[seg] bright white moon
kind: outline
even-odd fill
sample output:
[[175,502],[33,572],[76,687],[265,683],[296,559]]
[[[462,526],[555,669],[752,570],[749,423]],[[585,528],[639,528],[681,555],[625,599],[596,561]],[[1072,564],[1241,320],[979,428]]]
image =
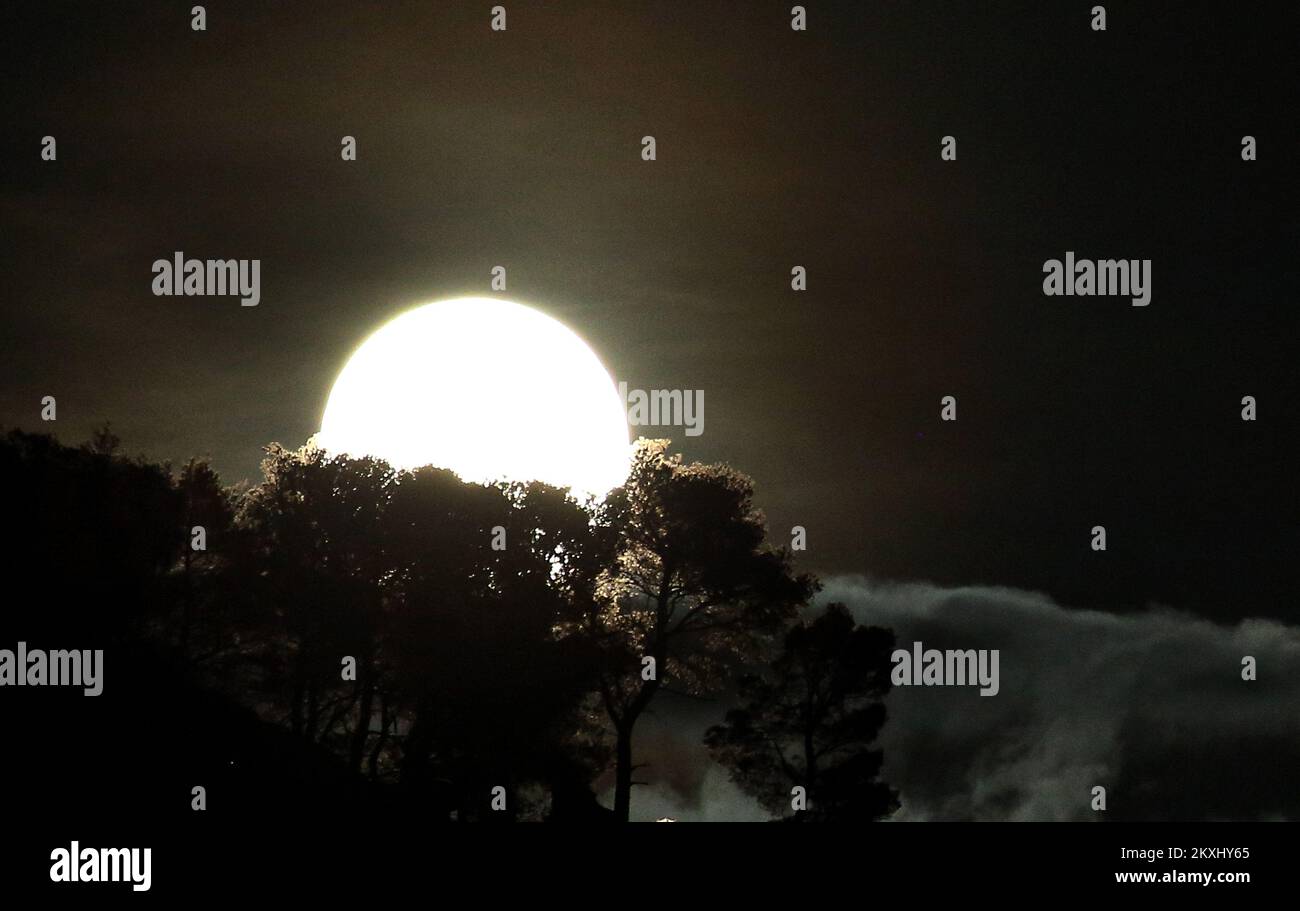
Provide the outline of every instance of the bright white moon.
[[427,304],[396,317],[367,338],[348,361],[331,390],[317,442],[328,451],[380,457],[403,469],[431,465],[451,469],[467,481],[536,480],[600,496],[625,480],[629,463],[628,426],[622,400],[606,369],[585,342],[563,324],[531,308],[500,299],[472,297]]

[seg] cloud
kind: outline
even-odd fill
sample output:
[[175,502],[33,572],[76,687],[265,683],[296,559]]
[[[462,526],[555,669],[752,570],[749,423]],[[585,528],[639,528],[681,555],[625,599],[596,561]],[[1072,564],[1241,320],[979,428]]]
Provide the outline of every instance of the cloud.
[[[1300,762],[1300,629],[1269,620],[1244,620],[1229,628],[1162,606],[1129,615],[1064,608],[1043,595],[1013,589],[982,587],[941,588],[927,583],[878,584],[859,577],[829,579],[818,602],[844,601],[859,621],[892,627],[902,648],[919,639],[928,648],[995,648],[1000,650],[1001,691],[996,697],[982,697],[971,687],[899,687],[888,696],[890,719],[882,733],[886,779],[903,792],[902,819],[1093,820],[1101,816],[1090,809],[1091,788],[1105,786],[1110,819],[1240,819],[1300,817],[1300,796],[1290,775]],[[1246,654],[1257,658],[1259,680],[1241,680],[1241,660]]]
[[[889,717],[880,738],[885,753],[884,776],[903,796],[899,820],[1226,820],[1300,818],[1300,794],[1293,777],[1300,758],[1300,627],[1251,618],[1227,627],[1164,606],[1127,614],[1065,608],[1043,595],[1016,589],[978,586],[946,588],[927,583],[877,583],[862,577],[830,577],[816,603],[844,602],[860,622],[891,627],[901,648],[919,639],[928,648],[999,649],[1001,692],[982,698],[974,687],[897,687],[887,697]],[[704,705],[664,702],[637,737],[637,761],[650,763],[633,799],[636,819],[670,816],[683,820],[760,819],[764,815],[708,757],[701,743],[704,728],[722,718],[727,700]],[[1091,810],[1091,789],[1099,784],[1107,789],[1107,812]],[[1248,654],[1258,661],[1258,680],[1241,680],[1241,659]]]

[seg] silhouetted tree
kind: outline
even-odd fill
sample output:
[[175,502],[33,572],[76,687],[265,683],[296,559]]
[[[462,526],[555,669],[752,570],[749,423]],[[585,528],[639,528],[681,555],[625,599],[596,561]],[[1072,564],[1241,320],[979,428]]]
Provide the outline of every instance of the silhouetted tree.
[[[718,688],[729,665],[752,655],[816,589],[812,578],[792,574],[787,551],[768,547],[763,517],[752,506],[752,481],[725,465],[682,464],[679,456],[667,455],[668,440],[639,442],[626,485],[611,493],[599,511],[600,522],[613,533],[612,562],[586,615],[569,627],[599,646],[604,658],[599,697],[615,733],[615,819],[628,821],[633,768],[632,736],[635,725],[662,687],[698,695]],[[652,677],[646,658],[654,659]]]
[[[0,611],[7,638],[40,643],[51,631],[75,628],[139,673],[115,677],[114,693],[157,685],[178,698],[156,702],[158,712],[175,711],[182,692],[202,707],[185,729],[192,745],[210,721],[218,743],[230,724],[239,729],[239,756],[207,770],[204,776],[249,775],[278,753],[276,781],[298,761],[315,782],[342,799],[380,800],[383,781],[400,781],[404,804],[428,816],[508,820],[524,817],[587,821],[629,818],[633,728],[661,687],[700,694],[720,687],[731,667],[752,659],[814,589],[811,579],[791,573],[786,552],[769,549],[748,478],[722,466],[682,465],[661,442],[641,444],[629,482],[597,505],[542,483],[471,485],[442,469],[396,470],[381,460],[267,446],[262,482],[236,495],[203,460],[191,460],[179,470],[119,455],[120,442],[105,425],[87,445],[66,448],[47,436],[11,432],[0,441],[0,469],[12,514],[9,553],[46,587],[41,611]],[[599,807],[590,783],[614,758],[617,783],[614,813]],[[507,788],[507,812],[489,812],[493,787]],[[289,728],[274,738],[248,710]],[[203,526],[207,550],[194,550],[194,526]],[[344,657],[355,659],[356,680],[343,677]],[[127,720],[104,714],[100,732]],[[643,658],[654,658],[655,674],[643,676]]]
[[[349,769],[357,776],[368,736],[377,682],[377,659],[387,585],[391,577],[385,513],[398,473],[383,460],[330,455],[312,445],[293,452],[273,443],[263,463],[264,482],[247,492],[240,505],[240,521],[256,541],[253,554],[262,583],[267,622],[279,628],[280,635],[267,639],[268,652],[263,656],[272,681],[288,677],[289,720],[294,732],[312,739],[331,739],[353,722],[346,737]],[[347,656],[356,660],[356,681],[342,680],[342,661]]]
[[[562,491],[541,484],[492,486],[466,484],[450,472],[426,467],[403,479],[396,487],[390,512],[397,592],[390,652],[397,685],[410,703],[410,724],[403,743],[402,780],[407,790],[425,800],[444,799],[461,819],[511,819],[520,807],[523,788],[553,776],[569,780],[581,756],[564,748],[578,722],[577,705],[593,681],[593,662],[583,641],[557,640],[554,629],[576,587],[576,563],[590,524],[588,514]],[[507,813],[487,813],[492,787],[507,788]]]
[[82,446],[83,450],[97,455],[110,456],[116,456],[121,445],[121,438],[112,431],[110,422],[105,422],[92,431],[92,439]]
[[49,632],[74,630],[88,641],[102,641],[128,635],[166,610],[163,576],[179,551],[181,503],[164,466],[118,457],[91,443],[75,448],[61,445],[51,436],[13,430],[6,435],[0,448],[0,476],[5,486],[5,555],[29,580],[38,581],[44,610],[22,612],[12,609],[0,613],[0,619],[10,622],[11,637],[24,634],[31,640]]
[[832,604],[814,622],[795,624],[786,635],[783,650],[768,675],[748,675],[741,680],[739,693],[743,706],[728,712],[725,723],[709,728],[705,741],[713,757],[729,769],[732,779],[771,813],[786,817],[792,808],[791,788],[803,786],[809,806],[787,818],[823,821],[876,819],[897,810],[897,793],[878,779],[883,753],[870,748],[887,716],[881,699],[889,689],[890,655],[894,646],[893,633],[883,628],[857,626],[843,604]]
[[[192,652],[192,638],[199,608],[210,606],[217,598],[216,577],[223,553],[230,554],[232,528],[234,523],[234,506],[230,493],[224,489],[217,474],[208,462],[192,458],[182,469],[175,479],[175,486],[180,496],[182,505],[180,554],[175,571],[180,613],[176,639],[182,654],[191,659],[202,660],[206,655]],[[201,529],[203,550],[195,549],[197,528]],[[213,636],[204,645],[209,648],[214,647]]]
[[40,814],[93,818],[178,817],[188,811],[190,787],[202,782],[214,797],[211,811],[246,819],[263,812],[282,820],[308,813],[336,813],[350,796],[338,786],[346,775],[342,762],[324,750],[261,721],[231,695],[245,695],[237,679],[223,679],[223,693],[196,679],[193,664],[173,652],[165,638],[153,635],[176,617],[175,568],[186,545],[183,498],[167,466],[120,456],[118,444],[62,445],[51,436],[13,431],[0,436],[0,478],[5,506],[0,550],[22,586],[0,606],[0,644],[11,650],[18,641],[33,649],[103,649],[102,695],[91,699],[57,686],[6,692],[0,722],[6,748],[0,750],[0,781],[5,782],[5,810],[17,818],[37,819]]

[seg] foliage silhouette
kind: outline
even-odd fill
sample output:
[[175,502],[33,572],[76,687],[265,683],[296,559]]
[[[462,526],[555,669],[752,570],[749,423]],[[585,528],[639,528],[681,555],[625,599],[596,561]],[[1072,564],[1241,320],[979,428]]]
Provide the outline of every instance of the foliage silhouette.
[[[788,552],[767,546],[763,516],[752,507],[752,481],[725,465],[685,465],[667,452],[668,440],[642,441],[636,447],[627,483],[611,494],[599,511],[599,519],[614,535],[613,563],[604,574],[601,591],[579,626],[581,633],[603,650],[604,660],[600,684],[601,700],[615,734],[615,818],[629,820],[633,769],[632,738],[635,725],[663,687],[695,695],[720,689],[728,669],[761,647],[817,588],[814,579],[791,571]],[[642,659],[654,658],[655,675],[647,680]]]
[[[285,809],[305,816],[368,807],[427,821],[625,821],[630,817],[633,730],[659,692],[724,692],[742,667],[760,659],[818,586],[792,570],[788,553],[769,547],[749,479],[726,466],[685,465],[659,440],[639,443],[626,484],[597,503],[540,483],[469,484],[443,469],[398,470],[380,460],[268,445],[261,482],[228,489],[206,461],[193,458],[178,469],[122,455],[120,442],[106,424],[87,445],[67,448],[48,436],[12,431],[0,439],[0,474],[11,509],[5,552],[43,587],[39,610],[12,603],[0,614],[0,646],[104,648],[109,682],[102,697],[68,699],[66,693],[29,693],[6,724],[31,732],[60,758],[42,767],[37,784],[75,773],[78,737],[115,746],[96,758],[95,805],[106,812],[187,812],[191,786],[207,785],[212,813]],[[843,763],[817,771],[817,787],[851,794],[834,776],[876,771]],[[614,783],[613,810],[600,806],[593,787],[609,772]],[[6,755],[5,774],[28,768],[18,756]],[[505,788],[505,812],[491,806],[496,787]],[[653,679],[642,677],[645,657],[656,659]],[[837,812],[862,812],[846,795]]]
[[[785,636],[784,648],[768,675],[748,675],[740,681],[739,692],[743,705],[728,712],[725,722],[706,732],[706,743],[713,756],[729,769],[733,780],[775,815],[802,821],[870,820],[886,816],[898,808],[897,794],[878,779],[883,754],[870,748],[886,718],[882,698],[890,687],[890,657],[894,644],[893,633],[881,628],[857,626],[843,604],[831,604],[815,621],[795,624]],[[791,815],[793,787],[803,787],[808,806]]]

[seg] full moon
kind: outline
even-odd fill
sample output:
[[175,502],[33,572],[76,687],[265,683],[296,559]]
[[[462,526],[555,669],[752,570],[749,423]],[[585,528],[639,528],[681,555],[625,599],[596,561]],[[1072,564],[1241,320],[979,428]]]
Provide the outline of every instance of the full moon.
[[583,494],[601,496],[625,480],[629,467],[628,425],[623,403],[611,377],[590,347],[574,332],[556,320],[526,306],[500,299],[472,297],[425,304],[398,316],[375,331],[353,353],[333,385],[316,442],[329,452],[375,456],[406,469],[430,465],[451,469],[467,482],[538,480]]

